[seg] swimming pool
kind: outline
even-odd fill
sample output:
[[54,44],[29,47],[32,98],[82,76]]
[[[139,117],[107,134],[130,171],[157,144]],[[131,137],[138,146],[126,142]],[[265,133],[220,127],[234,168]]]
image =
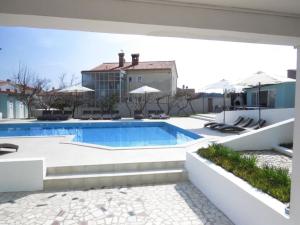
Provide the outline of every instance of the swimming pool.
[[202,136],[196,134],[183,129],[164,122],[111,122],[89,123],[42,123],[20,124],[0,124],[0,137],[41,136],[50,136],[73,135],[73,142],[84,143],[112,147],[124,147],[159,146],[179,145],[202,138]]

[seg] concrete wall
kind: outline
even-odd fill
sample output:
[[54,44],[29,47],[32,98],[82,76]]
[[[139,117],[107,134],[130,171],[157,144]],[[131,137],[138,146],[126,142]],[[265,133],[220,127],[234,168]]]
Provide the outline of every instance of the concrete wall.
[[[261,118],[266,120],[267,124],[272,124],[285,120],[292,118],[294,118],[294,108],[281,108],[279,109],[265,109],[261,110]],[[254,119],[254,120],[258,120],[259,116],[259,114],[258,110],[238,110],[234,111],[226,111],[225,114],[225,121],[230,124],[238,118],[238,116],[250,117]],[[223,122],[223,112],[217,114],[216,119],[217,122]]]
[[25,159],[0,159],[0,192],[28,191],[32,191],[43,190],[44,166],[44,160],[40,158],[36,158],[32,159],[29,158]]
[[291,208],[290,215],[294,225],[299,224],[300,218],[300,181],[299,177],[300,165],[300,151],[296,151],[296,150],[300,148],[300,79],[299,81],[300,73],[300,45],[298,46],[297,47],[297,75],[298,79],[296,81],[296,91],[295,112],[295,121],[293,143],[293,149],[296,149],[293,152],[292,177],[291,198]]
[[[190,105],[188,105],[182,110],[180,112],[179,108],[184,106],[185,104],[186,106],[186,100],[183,100],[177,101],[170,113],[170,115],[175,116],[183,116],[190,115],[196,113],[207,113],[208,111],[208,98],[210,98],[211,97],[206,97],[202,98],[203,97],[191,101],[192,108]],[[152,94],[149,98],[150,99],[146,106],[144,113],[147,114],[148,110],[160,110]],[[122,117],[129,117],[130,115],[128,108],[127,109],[126,103],[117,103],[116,108],[120,113]],[[223,97],[219,96],[221,97],[212,97],[213,101],[213,106],[214,112],[216,108],[222,108],[223,106]],[[100,108],[84,107],[80,107],[78,111],[79,116],[84,110],[101,110]],[[136,104],[132,102],[129,102],[128,105],[130,107],[131,115],[132,117],[133,112],[138,109]],[[164,111],[167,112],[167,98],[161,100],[161,106]],[[41,112],[35,111],[34,114],[35,116],[40,115]],[[226,104],[229,105],[230,103],[230,98],[226,99]],[[203,105],[203,101],[204,99],[204,103]]]
[[228,138],[217,143],[219,143],[234,149],[238,151],[241,150],[262,150],[271,149],[276,146],[282,143],[289,143],[293,142],[294,119],[289,119],[257,130],[256,130],[239,135],[234,137]]
[[[175,106],[171,109],[170,115],[178,116],[183,115],[187,115],[197,113],[207,113],[208,111],[208,98],[210,97],[206,97],[202,98],[199,98],[192,101],[191,102],[192,107],[189,105],[183,110],[179,112],[179,108],[185,106],[183,105],[187,105],[185,100],[178,101]],[[223,97],[212,97],[213,101],[213,109],[220,108],[223,106]],[[160,110],[155,100],[153,99],[147,104],[146,108],[145,113],[147,113],[146,111],[151,110]],[[125,103],[118,104],[118,107],[117,107],[120,112],[122,116],[129,116],[128,108],[127,108]],[[161,101],[161,106],[166,113],[167,111],[167,106],[166,99],[165,99]],[[134,111],[135,107],[134,103],[129,103],[132,112]],[[230,99],[227,99],[229,105],[229,103]]]
[[214,204],[236,225],[287,225],[291,224],[290,221],[285,213],[285,204],[282,203],[268,195],[261,192],[254,188],[246,182],[211,162],[205,159],[200,157],[195,153],[189,153],[188,151],[185,166],[188,172],[188,176],[191,182],[204,194],[208,197],[210,201]]
[[[158,89],[162,92],[157,94],[161,95],[166,94],[170,94],[176,90],[176,86],[172,86],[172,77],[177,76],[177,74],[173,74],[171,69],[166,69],[164,70],[129,70],[127,72],[127,80],[128,80],[130,76],[132,78],[132,82],[127,81],[128,88],[128,92],[135,89],[145,85]],[[143,81],[139,82],[138,81],[138,77],[141,76]]]

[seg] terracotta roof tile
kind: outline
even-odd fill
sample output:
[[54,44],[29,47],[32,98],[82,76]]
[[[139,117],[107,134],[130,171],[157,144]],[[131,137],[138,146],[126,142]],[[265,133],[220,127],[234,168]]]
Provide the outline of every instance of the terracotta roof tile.
[[107,71],[124,70],[141,70],[160,69],[171,69],[174,65],[175,67],[175,61],[150,61],[146,62],[140,62],[136,65],[132,65],[132,63],[130,62],[125,62],[123,67],[119,67],[119,63],[104,63],[90,70],[86,70],[89,71]]

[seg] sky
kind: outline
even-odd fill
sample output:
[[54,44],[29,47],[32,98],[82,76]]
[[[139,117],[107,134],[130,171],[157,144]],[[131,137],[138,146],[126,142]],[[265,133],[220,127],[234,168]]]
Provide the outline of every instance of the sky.
[[64,73],[70,77],[74,74],[80,83],[82,70],[88,70],[104,62],[118,62],[118,53],[122,50],[125,54],[126,61],[130,61],[132,53],[140,53],[140,61],[163,60],[175,60],[179,77],[178,86],[186,85],[197,90],[208,84],[215,82],[224,78],[234,82],[241,80],[259,71],[278,76],[286,76],[286,69],[296,69],[296,50],[291,46],[281,46],[217,41],[163,37],[85,32],[60,30],[39,29],[15,27],[0,27],[0,79],[4,80],[12,77],[17,71],[20,63],[27,66],[40,77],[50,79],[52,86],[58,86],[58,77]]

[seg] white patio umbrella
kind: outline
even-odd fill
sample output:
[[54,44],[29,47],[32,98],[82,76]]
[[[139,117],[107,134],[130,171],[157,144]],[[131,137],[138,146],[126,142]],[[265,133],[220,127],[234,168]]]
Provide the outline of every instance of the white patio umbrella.
[[[75,86],[71,86],[60,90],[57,92],[64,93],[75,93],[75,102],[77,103],[78,92],[79,93],[80,93],[90,92],[95,91],[89,88],[85,87],[81,85],[73,85]],[[77,104],[74,104],[73,116],[74,118],[75,109],[75,105]]]
[[129,92],[132,94],[140,94],[155,93],[160,92],[160,90],[147,86],[142,86],[142,87],[135,89]]
[[219,81],[205,86],[201,89],[200,88],[200,92],[209,93],[215,93],[222,94],[225,92],[223,91],[232,92],[242,92],[243,88],[245,88],[245,86],[241,85],[237,85],[225,79],[223,79]]
[[147,104],[146,98],[148,93],[157,93],[161,91],[159,90],[151,87],[144,85],[146,86],[143,86],[139,88],[133,90],[128,93],[133,94],[144,94],[145,96],[145,103],[143,108],[146,107],[146,102]]
[[278,84],[278,83],[289,82],[296,82],[294,81],[296,80],[285,77],[281,77],[269,75],[263,72],[260,71],[256,73],[237,83],[237,85],[240,85],[250,87],[258,86],[258,105],[259,119],[261,119],[261,105],[260,101],[261,85]]
[[205,86],[201,89],[200,88],[200,92],[209,93],[214,93],[223,94],[223,121],[225,124],[225,94],[228,92],[242,92],[243,88],[245,88],[244,86],[240,85],[236,85],[232,83],[225,79],[223,79],[219,81]]
[[73,85],[75,86],[71,86],[60,90],[57,92],[68,93],[82,93],[86,92],[95,91],[91,89],[80,85]]
[[237,83],[237,85],[248,86],[258,86],[260,82],[261,85],[276,84],[284,82],[296,82],[294,81],[296,80],[285,77],[281,77],[277,76],[269,75],[265,73],[260,71],[244,79]]

